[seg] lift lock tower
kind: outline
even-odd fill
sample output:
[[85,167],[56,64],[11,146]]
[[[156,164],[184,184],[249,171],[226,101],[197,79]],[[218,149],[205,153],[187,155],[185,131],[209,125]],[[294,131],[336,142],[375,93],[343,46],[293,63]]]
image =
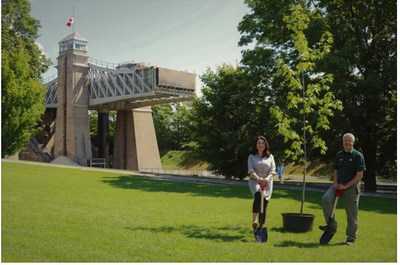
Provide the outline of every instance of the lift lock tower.
[[61,155],[75,158],[81,164],[85,164],[87,159],[92,157],[90,134],[88,110],[89,106],[89,99],[87,85],[88,62],[87,45],[87,41],[81,36],[75,32],[62,39],[59,43],[58,72],[57,105],[56,126],[56,130],[54,148],[54,157]]

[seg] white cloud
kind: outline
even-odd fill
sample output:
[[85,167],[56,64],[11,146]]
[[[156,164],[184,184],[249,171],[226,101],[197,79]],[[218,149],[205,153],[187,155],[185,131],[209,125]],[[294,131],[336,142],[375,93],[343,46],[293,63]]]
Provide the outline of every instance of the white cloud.
[[41,52],[41,54],[46,56],[47,57],[48,57],[46,53],[45,54],[44,46],[39,42],[35,42]]

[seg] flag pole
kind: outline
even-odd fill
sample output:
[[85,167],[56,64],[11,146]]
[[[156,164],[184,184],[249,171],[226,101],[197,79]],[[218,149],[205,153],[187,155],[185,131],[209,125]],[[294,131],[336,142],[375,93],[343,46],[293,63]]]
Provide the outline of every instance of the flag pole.
[[[75,32],[74,27],[75,22],[74,24],[73,22],[72,27],[72,32]],[[73,17],[75,20],[74,13],[74,4],[73,7]]]

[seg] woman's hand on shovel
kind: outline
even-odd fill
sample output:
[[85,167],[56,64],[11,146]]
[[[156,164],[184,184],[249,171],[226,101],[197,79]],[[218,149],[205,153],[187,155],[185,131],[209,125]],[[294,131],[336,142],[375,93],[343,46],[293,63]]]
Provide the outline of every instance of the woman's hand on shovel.
[[264,187],[264,186],[268,185],[268,180],[263,178],[262,177],[259,181],[259,185]]

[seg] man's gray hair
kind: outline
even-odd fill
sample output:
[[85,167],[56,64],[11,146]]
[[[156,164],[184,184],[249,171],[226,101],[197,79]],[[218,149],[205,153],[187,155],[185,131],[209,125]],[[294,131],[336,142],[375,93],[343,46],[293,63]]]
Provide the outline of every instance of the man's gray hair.
[[355,136],[351,133],[346,133],[343,135],[343,139],[347,137],[350,137],[354,143],[355,141]]

